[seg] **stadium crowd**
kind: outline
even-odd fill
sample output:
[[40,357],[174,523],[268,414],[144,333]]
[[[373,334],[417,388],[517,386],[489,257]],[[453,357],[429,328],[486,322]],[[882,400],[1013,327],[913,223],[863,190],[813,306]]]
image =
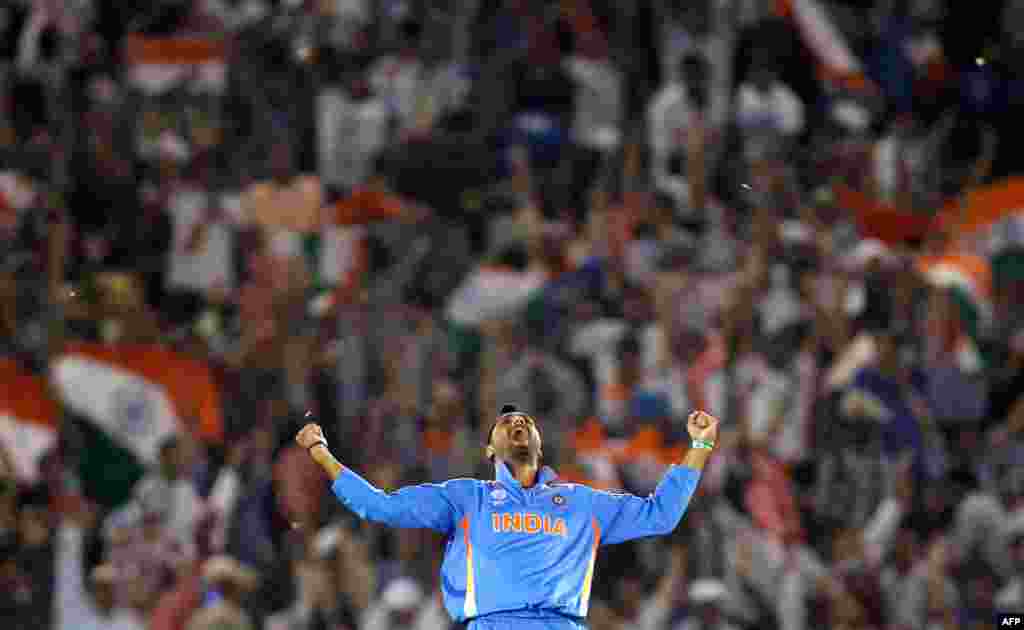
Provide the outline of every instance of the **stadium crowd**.
[[291,438],[311,416],[323,425],[340,460],[383,488],[469,475],[490,476],[481,435],[503,403],[513,402],[540,418],[546,460],[567,480],[646,494],[687,446],[684,418],[697,407],[721,417],[725,436],[681,525],[671,537],[606,548],[599,559],[589,620],[592,630],[834,629],[911,630],[987,628],[995,609],[1024,611],[1024,218],[1017,176],[1024,175],[1024,151],[1012,140],[1024,93],[1024,2],[921,0],[634,0],[160,0],[9,0],[0,9],[0,345],[3,379],[0,436],[0,621],[5,629],[450,630],[439,596],[438,563],[445,542],[427,531],[390,531],[360,522],[337,505],[322,474]]

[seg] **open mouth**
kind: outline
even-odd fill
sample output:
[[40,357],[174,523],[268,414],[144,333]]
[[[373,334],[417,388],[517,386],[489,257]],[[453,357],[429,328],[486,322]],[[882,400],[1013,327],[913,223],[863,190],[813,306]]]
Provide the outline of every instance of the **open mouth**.
[[514,427],[510,434],[510,437],[513,442],[525,442],[529,439],[525,427],[519,427]]

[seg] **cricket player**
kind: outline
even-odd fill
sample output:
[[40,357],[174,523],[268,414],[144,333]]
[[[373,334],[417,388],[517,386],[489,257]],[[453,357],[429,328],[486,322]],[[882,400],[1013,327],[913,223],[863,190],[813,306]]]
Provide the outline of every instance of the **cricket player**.
[[506,404],[489,431],[484,453],[495,466],[495,480],[455,479],[443,483],[408,486],[391,493],[382,491],[332,457],[320,426],[307,423],[295,439],[333,479],[332,490],[339,500],[361,518],[395,527],[433,529],[448,536],[441,572],[444,605],[455,622],[468,622],[469,630],[584,630],[598,547],[671,532],[677,526],[698,484],[703,467],[712,452],[718,432],[718,419],[700,410],[691,414],[686,422],[692,445],[681,463],[672,465],[649,497],[597,490],[583,485],[559,482],[554,471],[542,464],[542,437],[533,416]]

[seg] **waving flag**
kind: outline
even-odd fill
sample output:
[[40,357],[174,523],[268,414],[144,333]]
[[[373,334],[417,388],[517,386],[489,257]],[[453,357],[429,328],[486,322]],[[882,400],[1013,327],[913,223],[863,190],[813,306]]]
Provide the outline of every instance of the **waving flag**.
[[82,451],[83,460],[79,471],[87,494],[107,504],[117,504],[128,498],[132,486],[142,475],[146,467],[157,462],[159,445],[171,435],[189,434],[206,443],[219,443],[223,438],[223,421],[219,391],[209,368],[201,362],[158,346],[110,346],[86,343],[71,346],[54,362],[51,377],[56,394],[70,411],[80,420],[79,426],[86,442]]
[[925,238],[931,230],[943,229],[973,253],[983,256],[993,256],[1009,248],[1024,247],[1024,177],[1011,177],[968,191],[964,195],[946,201],[937,215],[932,216],[884,202],[867,193],[839,184],[832,186],[838,205],[854,213],[862,234],[891,245],[909,240]]
[[132,36],[127,39],[124,50],[130,81],[136,86],[148,94],[163,94],[194,73],[200,86],[210,92],[219,93],[224,89],[227,66],[226,59],[227,53],[225,43],[221,40],[204,37],[173,37],[161,38]]
[[469,275],[449,299],[447,310],[448,317],[454,322],[461,325],[476,325],[488,320],[511,316],[523,309],[536,291],[543,287],[548,279],[548,274],[535,272],[523,272],[503,267],[489,266],[482,266]]
[[816,0],[776,0],[776,12],[791,21],[800,34],[802,40],[818,61],[821,78],[842,87],[863,88],[868,84],[860,61],[853,53],[842,34],[832,21],[825,9]]
[[960,298],[967,309],[967,320],[982,324],[989,321],[992,315],[992,286],[991,267],[988,261],[977,256],[966,254],[950,254],[936,257],[922,257],[919,261],[919,268],[928,282],[934,286],[952,289]]
[[974,243],[973,251],[979,255],[992,256],[1010,248],[1024,247],[1024,177],[1012,177],[967,192],[962,199],[952,201],[943,208],[940,219],[956,238]]
[[4,358],[0,363],[0,446],[10,459],[15,474],[20,481],[27,484],[35,483],[39,478],[39,458],[56,445],[58,408],[51,398],[44,378],[26,372],[14,361]]
[[939,342],[955,349],[961,367],[967,371],[976,371],[981,365],[982,357],[978,351],[977,340],[985,326],[991,323],[993,306],[992,301],[992,271],[989,262],[984,258],[967,254],[950,254],[936,257],[922,257],[918,262],[918,268],[930,285],[951,290],[958,307],[963,325],[951,330],[942,329],[936,333],[950,338]]

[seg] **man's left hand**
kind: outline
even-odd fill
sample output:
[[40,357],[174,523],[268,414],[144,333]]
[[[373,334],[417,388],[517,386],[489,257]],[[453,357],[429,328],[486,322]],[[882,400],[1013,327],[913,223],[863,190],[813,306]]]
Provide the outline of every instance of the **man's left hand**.
[[691,439],[700,440],[707,442],[716,443],[718,438],[719,419],[703,411],[695,411],[688,416],[687,427]]

